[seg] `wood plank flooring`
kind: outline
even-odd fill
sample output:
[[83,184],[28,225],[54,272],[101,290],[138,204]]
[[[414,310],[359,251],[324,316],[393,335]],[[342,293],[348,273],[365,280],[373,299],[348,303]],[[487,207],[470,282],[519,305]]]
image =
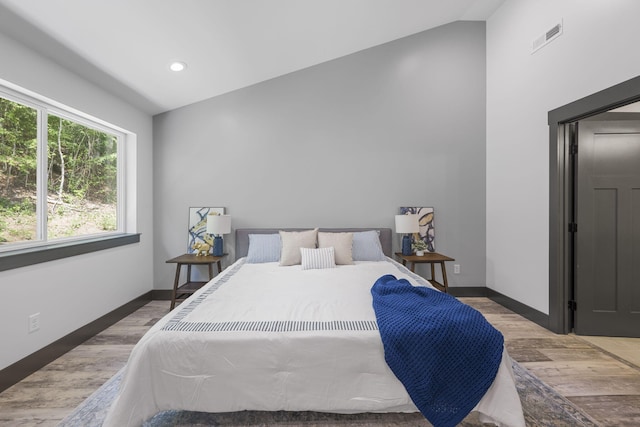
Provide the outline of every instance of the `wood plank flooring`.
[[490,322],[503,333],[509,354],[524,367],[582,409],[603,426],[640,426],[640,368],[635,358],[626,358],[627,354],[640,355],[640,339],[619,338],[608,340],[593,340],[598,346],[590,342],[592,337],[580,337],[573,335],[557,335],[527,320],[494,302],[484,298],[459,298],[463,301],[481,311]]
[[[481,311],[490,322],[504,334],[509,353],[518,362],[578,406],[604,426],[640,426],[640,370],[637,357],[640,353],[640,339],[589,339],[570,335],[556,335],[486,298],[460,298],[466,303]],[[27,426],[54,426],[124,365],[133,346],[150,326],[169,311],[169,301],[152,301],[129,316],[0,394],[0,426],[22,427]]]

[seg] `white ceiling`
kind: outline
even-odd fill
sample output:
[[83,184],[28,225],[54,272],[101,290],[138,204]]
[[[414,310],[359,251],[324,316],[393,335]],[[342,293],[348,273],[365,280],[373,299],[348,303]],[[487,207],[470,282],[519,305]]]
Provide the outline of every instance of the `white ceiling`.
[[[244,87],[457,20],[486,20],[505,0],[91,0],[0,0],[0,31],[39,51],[77,73],[122,97],[150,114],[160,113]],[[187,69],[179,73],[169,71],[168,66],[174,59],[187,63]]]

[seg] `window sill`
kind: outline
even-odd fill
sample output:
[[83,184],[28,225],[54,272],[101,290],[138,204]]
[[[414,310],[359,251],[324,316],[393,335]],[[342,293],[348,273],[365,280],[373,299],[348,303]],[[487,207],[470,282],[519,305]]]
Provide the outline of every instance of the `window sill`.
[[0,253],[0,271],[8,270],[50,261],[74,256],[126,245],[140,242],[140,233],[135,234],[125,234],[80,241],[52,244],[2,253]]

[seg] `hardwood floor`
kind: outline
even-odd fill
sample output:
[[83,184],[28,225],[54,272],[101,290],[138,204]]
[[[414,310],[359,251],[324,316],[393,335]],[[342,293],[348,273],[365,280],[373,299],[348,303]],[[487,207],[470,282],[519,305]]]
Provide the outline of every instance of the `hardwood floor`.
[[[509,353],[518,362],[579,407],[604,426],[640,426],[640,369],[638,358],[640,354],[640,339],[630,339],[591,337],[584,338],[573,335],[556,335],[486,298],[460,298],[466,303],[481,311],[490,322],[504,334]],[[168,312],[170,301],[152,301],[129,316],[0,394],[0,426],[54,426],[124,365],[133,346],[150,326]]]
[[170,301],[152,301],[135,312],[69,352],[0,394],[0,426],[20,427],[25,426],[55,426],[77,406],[126,364],[129,355],[134,345],[153,324],[169,311]]
[[640,426],[640,367],[637,363],[637,358],[626,359],[626,354],[640,355],[640,339],[619,338],[610,340],[593,340],[573,335],[557,335],[527,320],[492,301],[482,298],[461,298],[461,300],[481,311],[490,322],[503,333],[509,354],[524,367],[583,410],[603,426]]

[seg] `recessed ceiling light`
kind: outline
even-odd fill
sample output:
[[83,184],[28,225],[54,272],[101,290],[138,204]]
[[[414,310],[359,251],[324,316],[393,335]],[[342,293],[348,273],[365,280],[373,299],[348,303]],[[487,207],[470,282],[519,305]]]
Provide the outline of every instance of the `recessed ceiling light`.
[[171,69],[171,70],[176,72],[183,71],[188,66],[183,62],[176,61],[172,63],[171,64],[169,68]]

